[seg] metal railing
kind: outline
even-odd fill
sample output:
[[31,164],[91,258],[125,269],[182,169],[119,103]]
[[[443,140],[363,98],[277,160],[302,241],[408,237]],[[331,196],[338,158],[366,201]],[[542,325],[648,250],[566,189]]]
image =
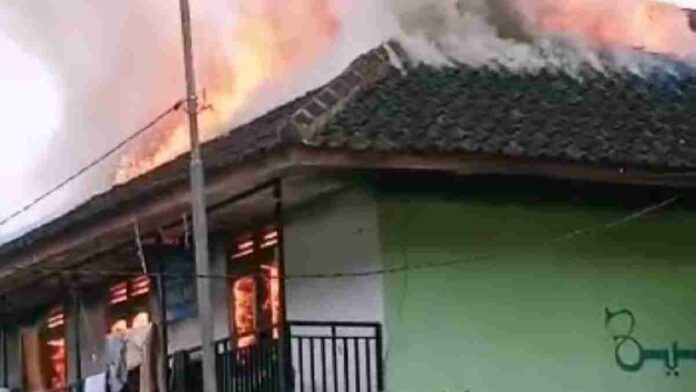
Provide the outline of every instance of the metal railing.
[[[342,322],[295,321],[287,323],[288,343],[285,378],[286,392],[384,392],[383,345],[381,324],[368,322]],[[215,343],[218,386],[219,392],[277,392],[281,390],[280,345],[277,339],[260,340],[255,344],[240,348],[235,346],[229,338]],[[177,375],[179,386],[167,379],[169,392],[201,390],[200,347],[169,355],[170,377]],[[76,382],[53,392],[83,392],[83,382]],[[175,356],[183,357],[184,366],[180,369],[175,369]]]
[[383,347],[381,327],[380,323],[295,321],[290,323],[290,352],[294,373],[294,392],[380,392],[384,390],[382,353]]
[[[294,321],[288,323],[288,345],[285,378],[287,392],[383,392],[384,388],[382,352],[383,347],[381,324],[365,322],[334,322]],[[218,386],[219,392],[279,392],[281,377],[280,344],[274,339],[259,340],[256,344],[240,348],[235,346],[229,338],[215,343]],[[200,390],[200,347],[177,354],[186,356],[186,384],[183,390]],[[176,387],[169,385],[170,390],[176,392]]]
[[222,392],[276,392],[280,390],[279,345],[277,340],[261,340],[257,343],[246,347],[233,349],[231,340],[227,339],[216,343],[218,387]]

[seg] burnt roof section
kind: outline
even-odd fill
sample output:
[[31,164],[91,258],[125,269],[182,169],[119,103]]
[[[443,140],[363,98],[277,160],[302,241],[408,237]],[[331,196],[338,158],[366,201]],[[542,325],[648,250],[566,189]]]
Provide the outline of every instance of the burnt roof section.
[[[202,152],[206,175],[212,175],[236,163],[261,156],[282,148],[303,143],[303,135],[313,130],[341,107],[363,86],[368,85],[384,75],[390,67],[389,57],[386,46],[396,44],[391,43],[379,47],[359,57],[348,66],[346,70],[329,83],[268,112],[264,115],[217,138],[202,144]],[[0,256],[4,256],[33,245],[38,241],[73,230],[81,225],[99,221],[113,214],[115,210],[146,202],[154,194],[158,194],[188,181],[189,154],[185,153],[155,169],[94,197],[62,216],[0,246]]]
[[439,69],[423,66],[411,69],[404,75],[396,70],[357,96],[323,129],[310,139],[315,146],[361,150],[435,152],[471,152],[530,158],[550,158],[596,165],[638,167],[661,170],[696,169],[696,134],[692,128],[696,121],[696,70],[683,64],[670,64],[665,68],[655,68],[640,76],[634,72],[615,70],[601,72],[588,67],[575,74],[548,69],[533,73],[512,72],[503,68],[472,68],[464,65]]

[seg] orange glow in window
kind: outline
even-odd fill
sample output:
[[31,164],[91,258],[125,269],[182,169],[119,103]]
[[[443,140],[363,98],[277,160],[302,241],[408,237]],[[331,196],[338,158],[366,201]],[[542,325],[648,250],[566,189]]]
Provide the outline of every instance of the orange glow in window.
[[51,329],[59,327],[64,325],[65,321],[64,320],[64,315],[62,311],[57,313],[56,313],[49,316],[47,324],[48,328]]
[[110,292],[110,299],[109,304],[116,304],[121,303],[127,301],[128,297],[127,292],[127,283],[124,282],[111,287]]
[[257,233],[247,234],[237,238],[231,251],[228,267],[233,275],[241,277],[230,282],[231,306],[231,328],[236,338],[237,347],[246,347],[256,344],[259,339],[278,338],[280,334],[280,327],[282,316],[282,310],[280,300],[279,265],[278,258],[281,233],[272,225]]
[[109,333],[122,336],[128,333],[129,329],[143,327],[149,325],[150,321],[149,310],[149,295],[151,291],[151,278],[145,274],[119,283],[110,288],[110,324]]
[[253,277],[249,276],[237,280],[234,284],[234,288],[235,312],[234,316],[236,333],[239,338],[237,343],[239,347],[245,347],[255,343],[256,319],[256,283]]
[[136,278],[135,278],[130,281],[130,291],[129,296],[132,297],[138,296],[146,294],[150,292],[150,278],[147,276],[141,276]]
[[270,311],[273,328],[273,337],[278,339],[279,335],[278,327],[280,323],[280,292],[279,271],[277,263],[272,264],[274,265],[262,265],[264,272],[264,279],[269,295],[263,305],[265,311]]
[[46,343],[50,352],[49,356],[51,368],[49,384],[49,388],[53,389],[62,388],[67,385],[67,378],[66,355],[65,338],[50,340]]
[[43,362],[48,365],[48,389],[57,389],[64,388],[67,384],[67,359],[65,333],[65,317],[62,306],[51,311],[46,321],[47,328],[45,337],[43,341],[44,346],[42,350]]

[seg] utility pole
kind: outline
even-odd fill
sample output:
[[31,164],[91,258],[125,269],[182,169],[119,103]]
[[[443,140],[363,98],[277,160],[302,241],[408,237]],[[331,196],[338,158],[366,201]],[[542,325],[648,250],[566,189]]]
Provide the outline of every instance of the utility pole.
[[208,249],[208,237],[206,207],[204,189],[204,172],[201,158],[198,127],[198,101],[196,89],[192,47],[190,9],[188,0],[180,0],[181,21],[186,84],[186,96],[190,135],[191,150],[190,173],[196,271],[197,277],[197,297],[198,313],[201,331],[203,392],[217,392],[215,356],[213,344],[213,316],[211,308],[210,269]]

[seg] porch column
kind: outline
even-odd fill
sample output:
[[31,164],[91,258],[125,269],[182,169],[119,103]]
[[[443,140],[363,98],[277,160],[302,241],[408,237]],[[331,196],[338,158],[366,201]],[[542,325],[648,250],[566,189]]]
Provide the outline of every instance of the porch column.
[[73,357],[72,366],[73,364],[75,370],[74,374],[76,378],[72,381],[78,383],[82,381],[82,362],[81,351],[82,347],[81,342],[80,316],[81,312],[81,297],[79,292],[78,283],[75,281],[71,281],[69,289],[71,301],[70,314],[72,317],[68,318],[69,321],[72,327],[70,330],[72,339],[72,347],[75,353]]
[[[9,389],[9,376],[8,355],[8,351],[7,347],[8,341],[7,334],[8,336],[8,330],[7,321],[3,316],[2,325],[0,332],[1,336],[0,336],[2,348],[1,354],[2,366],[2,386]],[[3,296],[0,300],[0,313],[4,316],[6,315],[6,300]]]
[[156,278],[156,282],[158,294],[158,302],[157,311],[159,322],[161,347],[160,348],[160,355],[161,359],[159,364],[160,370],[163,380],[159,380],[166,392],[168,388],[169,376],[168,358],[169,352],[168,330],[166,308],[166,289],[164,273],[164,268],[162,260],[159,260],[158,265],[158,274]]
[[275,206],[274,213],[279,237],[278,246],[279,270],[278,274],[279,282],[279,299],[281,306],[281,315],[279,333],[279,366],[280,392],[285,392],[289,389],[287,384],[288,380],[288,373],[290,363],[289,328],[287,324],[287,311],[285,291],[284,230],[283,217],[283,197],[282,178],[275,180],[273,192],[275,200]]
[[2,355],[2,386],[6,388],[8,387],[8,367],[7,360],[8,362],[7,347],[7,328],[5,324],[3,324],[0,333],[1,333]]

